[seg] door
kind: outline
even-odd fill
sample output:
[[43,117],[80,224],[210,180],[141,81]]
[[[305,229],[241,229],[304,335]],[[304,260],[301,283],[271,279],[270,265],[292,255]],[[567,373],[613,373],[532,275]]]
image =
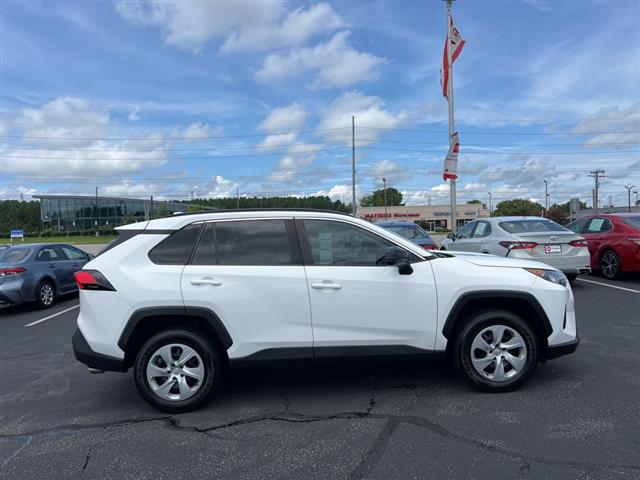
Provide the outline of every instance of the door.
[[73,290],[77,289],[74,278],[74,273],[80,270],[88,260],[88,255],[73,247],[62,245],[60,247],[66,258],[63,268],[64,270],[65,281],[68,281],[68,288],[64,290]]
[[456,237],[454,242],[450,246],[449,250],[458,251],[472,251],[474,242],[472,238],[473,231],[475,227],[477,222],[471,222],[460,228],[456,233]]
[[426,349],[433,349],[435,338],[437,310],[435,284],[430,262],[411,254],[410,258],[414,272],[410,275],[400,275],[397,267],[384,265],[383,259],[386,249],[394,243],[362,227],[338,220],[309,220],[297,222],[300,232],[311,305],[314,342],[314,352],[316,356],[330,355],[341,349],[326,349],[322,347],[371,346],[410,346]]
[[489,253],[489,246],[487,242],[487,238],[491,233],[491,225],[486,221],[478,221],[476,222],[472,222],[476,224],[471,236],[471,237],[467,242],[467,251],[479,253]]
[[43,263],[45,270],[49,272],[56,282],[56,287],[59,292],[65,292],[71,290],[74,283],[73,277],[68,268],[67,264],[67,259],[59,246],[52,245],[41,248],[36,255],[36,260]]
[[230,358],[244,357],[266,350],[292,348],[302,356],[312,356],[312,337],[309,298],[304,270],[292,220],[282,219],[243,220],[210,222],[206,224],[190,262],[185,266],[181,279],[181,289],[184,302],[187,307],[203,307],[212,310],[220,319],[229,332],[233,343],[228,352]]
[[597,266],[600,252],[606,241],[606,234],[612,230],[613,230],[613,226],[608,218],[597,217],[593,217],[587,224],[585,229],[582,234],[588,243],[588,246],[592,261],[592,266]]

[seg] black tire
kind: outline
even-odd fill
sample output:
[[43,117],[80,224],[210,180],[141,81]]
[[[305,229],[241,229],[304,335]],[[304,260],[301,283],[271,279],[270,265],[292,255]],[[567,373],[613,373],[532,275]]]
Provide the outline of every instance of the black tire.
[[619,257],[614,251],[610,250],[604,250],[600,255],[599,264],[600,272],[603,277],[611,280],[620,279],[623,275],[621,262]]
[[[467,323],[460,329],[453,340],[454,346],[451,352],[457,370],[476,389],[487,392],[502,392],[514,390],[522,386],[528,381],[535,371],[538,359],[538,346],[535,333],[531,326],[520,317],[512,312],[497,309],[474,312]],[[526,348],[523,366],[519,371],[514,368],[505,360],[501,360],[504,364],[503,371],[509,368],[513,369],[512,378],[508,378],[502,381],[495,381],[479,373],[473,365],[471,357],[472,353],[471,347],[474,340],[479,335],[487,328],[500,325],[507,327],[506,332],[515,331],[522,339]],[[510,354],[517,354],[519,349],[506,351]],[[490,371],[491,366],[496,367],[493,360],[487,367]],[[509,341],[508,335],[504,337]]]
[[[218,390],[221,384],[223,369],[223,363],[217,347],[209,340],[195,332],[184,330],[169,330],[157,334],[150,338],[140,349],[135,360],[133,374],[137,388],[144,399],[155,408],[164,412],[174,413],[191,411],[199,407],[213,393]],[[154,392],[147,377],[147,366],[156,352],[162,347],[173,344],[184,345],[194,350],[200,358],[204,371],[204,376],[200,383],[196,392],[190,397],[184,400],[177,399],[173,400],[164,399]]]
[[35,306],[40,309],[45,309],[51,307],[55,302],[55,298],[56,294],[55,285],[49,280],[41,280],[36,287],[35,294]]
[[440,249],[442,251],[446,251],[446,248],[443,246],[441,246]]
[[570,284],[571,284],[576,280],[577,276],[577,274],[566,274],[566,276]]

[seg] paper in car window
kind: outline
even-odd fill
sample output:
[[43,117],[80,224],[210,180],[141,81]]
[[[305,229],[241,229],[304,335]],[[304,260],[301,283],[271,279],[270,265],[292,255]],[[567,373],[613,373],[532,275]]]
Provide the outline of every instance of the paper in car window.
[[597,218],[592,220],[590,225],[588,231],[592,232],[596,231],[600,231],[604,222],[604,219]]
[[332,237],[332,233],[320,233],[318,238],[319,244],[319,263],[324,264],[332,264],[333,262]]

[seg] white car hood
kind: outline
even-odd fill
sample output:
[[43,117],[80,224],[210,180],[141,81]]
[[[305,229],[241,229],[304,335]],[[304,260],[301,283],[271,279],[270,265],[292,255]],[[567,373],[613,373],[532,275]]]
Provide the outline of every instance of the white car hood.
[[478,266],[491,267],[529,268],[541,268],[549,270],[555,270],[554,268],[546,264],[540,262],[518,259],[513,259],[505,257],[499,257],[494,255],[478,254],[469,255],[465,254],[455,255],[455,252],[445,252],[448,253],[453,253],[456,257],[460,259]]

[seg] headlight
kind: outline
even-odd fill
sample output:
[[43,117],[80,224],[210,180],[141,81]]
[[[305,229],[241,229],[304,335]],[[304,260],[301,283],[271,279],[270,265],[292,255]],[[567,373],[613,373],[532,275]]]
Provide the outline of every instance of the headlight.
[[569,286],[568,280],[562,272],[554,270],[550,270],[534,268],[524,268],[529,272],[548,281],[567,287]]

